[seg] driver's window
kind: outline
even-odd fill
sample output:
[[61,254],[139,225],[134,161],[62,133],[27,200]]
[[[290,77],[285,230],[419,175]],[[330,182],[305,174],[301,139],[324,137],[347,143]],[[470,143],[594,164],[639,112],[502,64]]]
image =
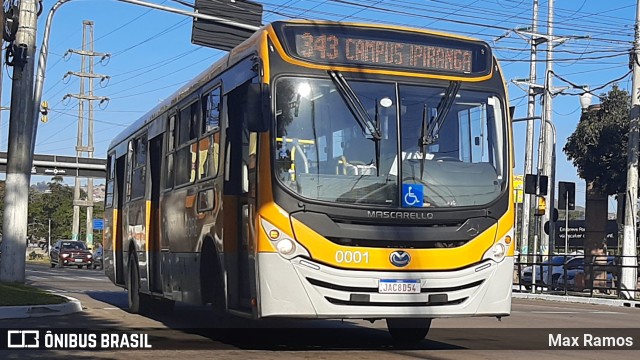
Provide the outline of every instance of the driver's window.
[[464,108],[457,113],[459,129],[459,137],[460,159],[465,162],[471,163],[488,162],[489,153],[488,149],[487,134],[486,104],[478,104],[478,106]]

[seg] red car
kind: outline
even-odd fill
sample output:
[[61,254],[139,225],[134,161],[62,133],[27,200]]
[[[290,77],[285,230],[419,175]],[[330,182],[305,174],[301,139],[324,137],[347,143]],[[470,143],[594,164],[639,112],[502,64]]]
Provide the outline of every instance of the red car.
[[88,269],[93,265],[93,257],[91,252],[87,248],[85,243],[81,241],[65,240],[59,240],[54,245],[50,253],[50,264],[52,268],[56,266],[60,267],[69,266],[77,266],[80,270],[84,265]]

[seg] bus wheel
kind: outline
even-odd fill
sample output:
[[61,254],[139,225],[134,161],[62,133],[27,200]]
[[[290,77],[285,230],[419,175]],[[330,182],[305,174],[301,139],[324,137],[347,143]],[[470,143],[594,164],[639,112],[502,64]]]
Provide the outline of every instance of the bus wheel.
[[128,305],[129,312],[136,314],[145,314],[149,313],[150,299],[148,295],[140,294],[140,284],[138,264],[134,255],[132,254],[129,259],[129,264],[128,268],[127,281]]
[[203,246],[201,258],[201,270],[200,274],[201,278],[202,299],[204,305],[211,304],[212,306],[214,317],[223,317],[226,312],[226,308],[224,290],[224,282],[219,263],[213,243],[210,241]]
[[430,328],[432,319],[428,318],[389,318],[386,319],[388,330],[394,341],[401,342],[420,342],[425,338]]

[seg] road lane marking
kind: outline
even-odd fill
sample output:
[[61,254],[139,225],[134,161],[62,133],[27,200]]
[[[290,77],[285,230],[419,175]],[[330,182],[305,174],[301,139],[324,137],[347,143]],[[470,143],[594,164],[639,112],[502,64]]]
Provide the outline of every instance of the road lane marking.
[[31,273],[44,274],[49,276],[53,275],[57,275],[59,273],[55,272],[47,271],[31,270],[27,269],[26,271],[27,273]]
[[73,278],[79,279],[83,279],[93,281],[108,281],[108,279],[106,278],[88,277],[86,276],[78,276]]

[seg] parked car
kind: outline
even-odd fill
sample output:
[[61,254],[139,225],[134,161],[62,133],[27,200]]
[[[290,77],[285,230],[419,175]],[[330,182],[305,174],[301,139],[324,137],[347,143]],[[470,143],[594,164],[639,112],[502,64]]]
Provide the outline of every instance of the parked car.
[[93,256],[87,248],[85,243],[81,241],[65,240],[58,240],[50,251],[50,264],[52,268],[56,266],[60,267],[69,266],[76,266],[80,269],[85,265],[87,269],[91,267],[93,263]]
[[93,269],[98,269],[98,267],[101,271],[103,268],[103,248],[104,247],[100,246],[95,249],[95,250],[93,254]]
[[[584,265],[584,255],[564,255],[562,256],[554,256],[550,258],[550,260],[542,262],[541,264],[536,265],[536,284],[556,286],[558,279],[564,274],[565,270],[577,269]],[[528,289],[532,283],[533,275],[533,266],[528,266],[522,269],[520,280]],[[549,270],[551,270],[551,282],[549,285]]]
[[[566,278],[564,274],[558,279],[557,287],[564,289],[565,285],[568,290],[576,290],[584,286],[584,284],[577,284],[576,279],[580,277],[583,279],[585,278],[585,269],[584,262],[582,266],[567,271]],[[613,288],[615,279],[617,278],[618,267],[616,257],[612,256],[608,256],[606,266],[594,264],[594,272],[602,271],[606,271],[606,288]]]

